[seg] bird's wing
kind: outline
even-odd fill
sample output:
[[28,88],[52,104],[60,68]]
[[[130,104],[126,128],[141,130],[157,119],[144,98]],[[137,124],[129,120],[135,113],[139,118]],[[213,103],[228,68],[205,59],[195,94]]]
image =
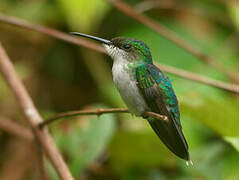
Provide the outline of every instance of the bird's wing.
[[183,134],[181,126],[180,121],[177,98],[174,93],[170,82],[166,76],[155,66],[152,64],[148,64],[150,65],[138,66],[135,70],[135,74],[138,87],[147,104],[151,111],[159,114],[167,116],[169,121],[167,122],[154,118],[150,117],[147,118],[151,126],[155,132],[167,147],[173,152],[180,157],[184,159],[189,160],[188,146]]
[[158,86],[158,88],[160,92],[162,95],[163,100],[168,111],[173,117],[179,127],[181,128],[180,118],[180,114],[178,105],[178,101],[176,96],[173,90],[172,86],[171,81],[167,76],[167,75],[162,73],[159,68],[151,64],[149,65],[147,65],[147,70],[148,68],[149,73],[154,79]]

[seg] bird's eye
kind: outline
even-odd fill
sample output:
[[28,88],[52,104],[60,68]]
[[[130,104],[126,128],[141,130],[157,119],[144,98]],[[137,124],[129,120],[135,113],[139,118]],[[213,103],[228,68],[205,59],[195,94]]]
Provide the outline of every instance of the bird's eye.
[[122,46],[124,47],[123,48],[127,50],[131,48],[131,45],[127,44],[126,44]]

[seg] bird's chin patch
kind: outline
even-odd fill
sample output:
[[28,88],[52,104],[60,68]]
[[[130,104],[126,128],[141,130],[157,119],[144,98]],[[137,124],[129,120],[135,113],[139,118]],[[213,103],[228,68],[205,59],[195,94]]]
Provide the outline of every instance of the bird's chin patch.
[[103,44],[103,46],[107,52],[113,59],[118,59],[116,58],[127,56],[127,53],[121,49],[117,47],[116,47],[113,45]]
[[103,46],[107,53],[111,56],[113,55],[113,46],[112,45],[104,44],[103,45]]

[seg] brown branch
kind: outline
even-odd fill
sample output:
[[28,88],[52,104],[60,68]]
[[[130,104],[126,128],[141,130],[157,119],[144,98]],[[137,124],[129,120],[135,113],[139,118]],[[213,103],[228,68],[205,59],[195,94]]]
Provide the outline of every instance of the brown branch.
[[[48,118],[43,122],[39,124],[39,127],[42,128],[47,125],[55,121],[60,119],[61,118],[71,117],[75,116],[86,115],[95,115],[99,116],[103,114],[116,113],[130,113],[127,108],[116,108],[106,109],[100,108],[102,109],[92,110],[82,110],[70,111],[59,113],[49,118]],[[146,112],[145,114],[151,117],[157,118],[167,122],[168,120],[168,118],[166,116],[162,115],[152,112]]]
[[[7,16],[0,13],[0,21],[9,24],[13,25],[30,30],[36,31],[65,41],[94,50],[101,53],[106,53],[102,47],[100,45],[90,41],[81,39],[80,38],[76,38],[65,33],[49,28],[39,25],[37,25],[33,24],[21,19]],[[232,92],[237,93],[239,93],[239,86],[233,84],[227,83],[210,78],[194,73],[183,70],[169,66],[164,65],[160,64],[159,66],[166,72],[170,72],[168,73],[174,74],[180,77],[198,82],[212,86]],[[53,34],[56,33],[57,35]]]
[[230,92],[237,93],[239,93],[239,85],[228,83],[227,83],[217,80],[210,78],[207,77],[202,75],[198,75],[198,74],[183,70],[169,66],[168,66],[161,64],[159,66],[162,70],[172,74],[177,75],[181,77],[183,77],[190,80],[195,81],[212,86],[218,88],[226,90]]
[[129,113],[128,109],[126,108],[114,108],[110,109],[106,109],[90,110],[82,110],[70,111],[59,113],[53,116],[48,118],[43,122],[39,124],[39,127],[42,128],[46,125],[47,125],[53,122],[58,119],[69,117],[77,116],[82,115],[97,115],[99,116],[103,114],[112,113]]
[[66,165],[61,155],[58,151],[54,143],[52,138],[49,134],[47,130],[47,129],[40,131],[37,124],[43,122],[42,118],[35,107],[30,97],[25,88],[14,69],[14,67],[10,60],[1,44],[0,45],[0,72],[2,73],[3,77],[10,88],[26,118],[28,122],[31,126],[41,146],[49,159],[55,168],[60,178],[66,180],[73,180],[73,178]]
[[0,119],[0,129],[8,133],[24,139],[28,141],[32,141],[34,138],[34,137],[31,130],[28,128],[18,124],[18,123],[15,122],[5,117],[1,116]]
[[0,13],[0,21],[6,23],[13,25],[30,30],[39,32],[50,36],[55,38],[59,39],[75,44],[79,46],[83,46],[90,49],[103,53],[105,53],[105,51],[103,47],[93,42],[83,39],[76,38],[73,36],[51,28],[46,27],[41,25],[30,23],[22,19],[14,17],[7,16]]
[[194,47],[183,39],[157,22],[150,18],[136,11],[136,10],[125,3],[119,0],[105,0],[114,6],[117,9],[128,16],[141,23],[163,36],[177,45],[178,47],[182,48],[191,54],[197,57],[203,62],[207,64],[221,72],[228,76],[231,79],[237,82],[238,82],[238,79],[230,72],[225,69],[219,62],[205,54],[195,47]]

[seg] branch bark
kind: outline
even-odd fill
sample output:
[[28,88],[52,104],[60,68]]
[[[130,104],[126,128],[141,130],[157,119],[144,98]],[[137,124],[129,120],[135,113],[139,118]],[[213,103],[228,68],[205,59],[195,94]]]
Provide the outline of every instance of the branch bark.
[[[49,118],[48,118],[43,122],[39,124],[39,127],[42,128],[47,125],[60,119],[61,118],[71,117],[75,116],[84,115],[95,115],[99,116],[103,114],[116,113],[130,113],[127,108],[116,108],[106,109],[100,108],[102,109],[92,110],[82,110],[70,111],[59,113]],[[152,112],[146,112],[145,115],[156,118],[162,120],[166,122],[168,122],[168,120],[167,116],[162,115]]]
[[[100,45],[95,43],[88,40],[82,40],[84,39],[74,37],[67,34],[54,29],[39,25],[33,24],[21,19],[4,15],[0,13],[0,21],[9,24],[30,30],[40,32],[42,33],[61,40],[69,42],[74,44],[88,48],[101,53],[106,53],[106,51]],[[218,88],[229,91],[235,93],[239,93],[239,86],[234,84],[222,82],[222,81],[212,79],[202,75],[173,67],[164,65],[162,64],[158,64],[161,69],[172,74],[174,74],[180,77],[194,81],[212,86]]]
[[224,68],[217,60],[210,57],[202,52],[197,48],[190,44],[180,37],[157,22],[150,18],[138,12],[127,4],[119,0],[105,0],[108,2],[117,9],[128,16],[141,23],[153,30],[157,33],[161,35],[174,43],[179,47],[183,49],[189,53],[197,57],[203,62],[207,64],[226,75],[228,77],[236,82],[238,82],[238,78],[233,75],[235,74],[233,74]]
[[14,69],[14,67],[6,53],[0,42],[0,72],[2,73],[3,77],[10,88],[17,101],[19,104],[20,108],[25,116],[27,121],[31,126],[33,131],[46,155],[51,162],[52,164],[55,168],[60,178],[64,180],[74,180],[64,161],[61,155],[58,151],[54,143],[52,138],[49,133],[47,129],[42,130],[42,131],[38,129],[38,124],[42,122],[43,120],[39,113],[35,107],[30,97],[25,88]]
[[15,122],[11,120],[6,117],[1,116],[0,119],[0,129],[8,133],[24,139],[28,141],[33,141],[34,137],[31,130],[28,128],[18,124],[18,123]]
[[198,82],[205,84],[221,89],[231,92],[235,93],[239,93],[239,85],[230,83],[226,83],[222,81],[217,80],[210,78],[207,77],[202,75],[198,75],[198,74],[187,71],[181,69],[175,68],[174,67],[161,64],[159,64],[160,69],[167,72],[178,76],[183,77],[190,80]]
[[84,39],[80,39],[76,38],[73,36],[54,29],[53,28],[49,28],[45,26],[40,25],[31,23],[19,18],[7,16],[0,13],[0,21],[5,23],[9,24],[30,30],[42,33],[61,40],[75,44],[79,46],[83,46],[90,49],[103,53],[105,53],[105,51],[103,47],[95,43]]

